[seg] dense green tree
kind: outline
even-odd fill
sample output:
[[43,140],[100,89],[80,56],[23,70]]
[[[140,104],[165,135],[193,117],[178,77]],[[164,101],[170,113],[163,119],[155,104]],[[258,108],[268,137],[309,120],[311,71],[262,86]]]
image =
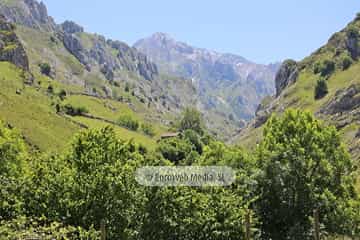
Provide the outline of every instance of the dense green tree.
[[196,151],[201,155],[203,151],[203,144],[202,142],[199,134],[193,130],[189,129],[188,129],[184,131],[183,136],[184,136],[183,138],[187,140],[194,146]]
[[353,168],[350,157],[340,139],[339,135],[334,127],[328,127],[316,119],[309,113],[296,110],[289,110],[281,117],[272,116],[268,121],[264,130],[264,139],[257,149],[257,155],[259,166],[262,172],[259,177],[259,188],[258,213],[262,223],[262,231],[264,239],[311,239],[311,217],[314,210],[318,209],[320,213],[320,221],[326,231],[330,233],[342,233],[342,224],[351,218],[345,211],[349,206],[349,201],[356,198],[353,186]]
[[90,131],[80,134],[73,143],[71,152],[66,158],[74,171],[74,176],[70,192],[71,205],[69,209],[72,224],[88,227],[93,224],[98,229],[101,221],[105,221],[107,226],[110,239],[132,239],[136,238],[139,231],[139,225],[141,224],[143,195],[141,188],[138,188],[134,178],[134,174],[136,169],[143,160],[142,155],[138,153],[137,148],[132,142],[128,143],[117,139],[114,130],[108,127],[97,131]]
[[22,210],[24,203],[20,194],[23,181],[23,175],[27,173],[27,167],[26,162],[28,155],[24,141],[21,135],[14,129],[10,128],[0,121],[0,192],[0,219],[11,219],[22,213]]
[[202,117],[200,112],[194,108],[186,108],[183,113],[182,119],[180,121],[179,125],[179,129],[180,131],[184,131],[190,129],[196,132],[201,135],[203,135],[204,131],[204,129]]
[[28,156],[23,138],[21,136],[16,130],[10,128],[0,121],[0,175],[5,176],[18,176],[23,173],[25,161]]
[[179,138],[171,138],[169,139],[165,139],[160,141],[157,148],[157,151],[161,153],[164,158],[172,162],[173,164],[178,165],[185,165],[189,164],[194,161],[193,157],[197,157],[197,155],[191,154],[195,152],[195,146],[191,144],[190,140]]
[[164,188],[152,188],[147,191],[147,198],[149,199],[146,205],[146,210],[147,214],[141,231],[143,239],[177,239],[181,240],[192,239],[197,239],[204,240],[211,239],[215,240],[230,239],[242,239],[244,235],[244,226],[243,224],[246,211],[241,197],[234,194],[230,191],[221,188],[205,190],[188,187],[166,187]]

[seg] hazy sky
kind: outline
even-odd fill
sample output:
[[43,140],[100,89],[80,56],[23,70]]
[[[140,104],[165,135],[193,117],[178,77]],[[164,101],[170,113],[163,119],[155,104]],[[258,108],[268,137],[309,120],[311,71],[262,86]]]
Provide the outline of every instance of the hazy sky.
[[148,36],[155,32],[165,32],[177,39],[198,47],[237,54],[255,62],[266,63],[282,60],[288,58],[299,60],[308,55],[326,42],[333,32],[340,30],[360,12],[360,0],[352,0],[234,0],[60,0],[44,0],[48,8],[49,13],[59,23],[67,19],[72,20],[85,27],[85,31],[102,34],[108,38],[124,41],[131,45],[137,40]]

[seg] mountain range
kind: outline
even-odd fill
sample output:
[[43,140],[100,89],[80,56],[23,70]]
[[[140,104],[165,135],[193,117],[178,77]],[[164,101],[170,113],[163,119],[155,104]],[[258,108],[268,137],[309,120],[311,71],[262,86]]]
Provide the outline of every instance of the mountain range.
[[254,117],[255,111],[262,98],[274,94],[275,90],[274,80],[276,72],[280,64],[278,63],[268,65],[256,64],[240,56],[233,54],[225,54],[210,50],[194,47],[188,44],[176,40],[167,34],[158,32],[147,38],[141,39],[134,44],[135,48],[144,54],[148,56],[150,60],[157,64],[160,70],[169,74],[187,79],[191,79],[197,90],[200,102],[200,108],[207,112],[216,112],[231,119],[242,120],[249,120]]
[[139,101],[151,106],[147,118],[163,123],[169,123],[173,121],[163,115],[174,116],[187,106],[196,106],[202,113],[208,127],[212,133],[222,139],[226,139],[235,132],[254,116],[256,108],[263,97],[273,94],[275,90],[274,77],[279,64],[263,65],[253,63],[240,56],[229,54],[223,54],[204,49],[196,48],[175,40],[163,33],[156,33],[149,38],[140,40],[132,47],[121,41],[108,39],[98,34],[91,34],[86,32],[83,27],[71,21],[66,21],[58,25],[48,13],[44,3],[33,0],[18,0],[14,1],[0,0],[0,13],[9,21],[17,25],[16,34],[22,42],[29,58],[29,64],[30,72],[39,73],[39,64],[47,62],[51,67],[51,78],[65,85],[72,85],[82,88],[78,91],[97,97],[104,97],[124,101],[124,92],[125,86],[130,86],[132,95]]
[[[62,146],[67,139],[80,129],[95,127],[111,124],[127,139],[133,138],[147,145],[154,145],[157,137],[171,129],[183,109],[193,105],[201,111],[209,131],[215,136],[246,147],[255,146],[259,140],[264,125],[271,114],[280,114],[289,107],[307,109],[313,112],[320,118],[337,127],[350,147],[350,151],[355,157],[359,157],[359,79],[358,74],[360,50],[359,41],[360,17],[356,18],[340,32],[334,34],[326,44],[301,61],[287,60],[281,64],[277,63],[267,65],[257,64],[237,55],[227,54],[195,47],[176,40],[164,33],[156,33],[135,43],[133,47],[121,41],[106,38],[98,34],[87,33],[82,26],[68,20],[58,25],[48,13],[45,5],[34,0],[0,0],[0,14],[5,17],[1,19],[0,50],[1,69],[4,76],[2,85],[4,90],[0,96],[0,112],[6,122],[20,129],[31,145],[44,150],[50,146]],[[155,138],[124,129],[116,124],[118,117],[124,115],[130,115],[141,122],[154,124],[155,129]],[[70,105],[77,108],[87,107],[88,113],[80,116],[72,116],[59,110]],[[19,69],[12,68],[7,62],[16,65]],[[44,66],[48,66],[48,72],[44,71]],[[56,97],[65,93],[67,97]],[[21,109],[15,113],[14,108]],[[44,127],[45,121],[49,127]]]

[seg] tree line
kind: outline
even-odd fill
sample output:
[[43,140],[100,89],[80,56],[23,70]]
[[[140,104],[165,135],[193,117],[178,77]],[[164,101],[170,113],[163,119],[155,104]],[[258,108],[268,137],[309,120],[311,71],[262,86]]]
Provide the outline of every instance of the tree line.
[[[150,151],[132,141],[122,141],[110,126],[99,130],[88,130],[77,134],[66,151],[58,154],[47,154],[30,151],[20,133],[0,123],[0,222],[0,238],[17,239],[26,236],[45,236],[49,239],[98,239],[101,226],[106,225],[106,239],[245,239],[246,223],[250,218],[251,239],[313,239],[313,211],[318,210],[322,236],[345,235],[351,237],[360,237],[360,203],[355,187],[356,169],[336,129],[314,118],[311,113],[288,109],[282,116],[271,116],[263,131],[263,139],[252,153],[239,147],[227,145],[215,139],[207,133],[199,113],[193,109],[186,109],[176,127],[182,134],[178,137],[161,140],[156,150]],[[229,166],[236,170],[236,181],[229,187],[141,187],[135,180],[134,174],[137,168],[143,166],[171,166],[176,165],[222,165]]]

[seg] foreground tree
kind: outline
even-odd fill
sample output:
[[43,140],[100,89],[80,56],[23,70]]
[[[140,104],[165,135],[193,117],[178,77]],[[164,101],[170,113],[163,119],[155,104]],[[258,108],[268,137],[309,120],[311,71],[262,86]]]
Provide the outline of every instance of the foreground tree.
[[23,179],[22,175],[26,173],[26,160],[28,156],[23,138],[21,136],[16,130],[10,128],[0,121],[0,220],[7,220],[15,217],[22,212],[22,208],[24,203],[20,194]]
[[320,214],[320,221],[327,233],[352,234],[348,231],[350,225],[354,223],[352,217],[347,213],[354,212],[353,202],[356,197],[353,185],[354,181],[353,174],[354,169],[350,157],[340,139],[339,135],[334,127],[328,127],[313,117],[310,113],[292,110],[287,110],[283,117],[272,117],[268,122],[264,130],[264,139],[257,150],[259,166],[262,171],[259,181],[259,192],[258,209],[262,224],[262,234],[265,239],[311,239],[313,210],[317,209]]

